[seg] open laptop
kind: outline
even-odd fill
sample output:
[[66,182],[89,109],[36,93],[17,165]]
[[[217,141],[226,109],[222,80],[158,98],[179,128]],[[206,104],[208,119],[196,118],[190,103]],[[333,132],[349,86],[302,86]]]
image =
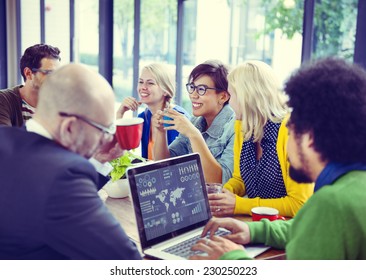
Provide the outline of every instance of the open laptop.
[[[134,167],[130,167],[127,171],[127,176],[129,180],[130,188],[142,251],[146,255],[154,258],[163,259],[185,259],[193,254],[203,252],[192,252],[190,248],[200,237],[203,228],[211,217],[204,177],[199,155],[196,153],[187,155],[171,158]],[[261,246],[249,247],[245,246],[249,254],[253,257],[267,250],[269,247]],[[228,230],[222,229],[219,234],[227,234]]]

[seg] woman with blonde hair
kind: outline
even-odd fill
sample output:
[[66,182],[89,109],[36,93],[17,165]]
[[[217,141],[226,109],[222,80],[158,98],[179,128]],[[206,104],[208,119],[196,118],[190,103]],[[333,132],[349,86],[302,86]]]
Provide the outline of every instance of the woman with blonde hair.
[[217,216],[225,216],[235,214],[251,214],[251,208],[258,206],[266,206],[278,209],[281,215],[293,217],[300,208],[313,192],[313,184],[298,184],[289,177],[289,163],[287,159],[287,148],[288,133],[286,125],[289,111],[286,105],[286,97],[280,89],[280,85],[272,68],[263,62],[259,61],[247,61],[234,69],[228,76],[228,90],[231,96],[230,104],[236,114],[234,152],[234,169],[232,178],[224,185],[224,192],[220,194],[209,194],[211,210]]
[[[153,159],[152,153],[153,149],[155,131],[151,125],[151,117],[159,110],[168,109],[172,109],[190,119],[190,115],[181,107],[174,104],[175,88],[175,80],[172,73],[165,63],[152,63],[143,67],[140,75],[137,89],[139,97],[139,101],[132,97],[128,97],[123,100],[117,112],[117,118],[122,118],[127,110],[136,111],[141,104],[146,104],[147,108],[137,116],[144,119],[143,132],[141,142],[141,154],[143,158]],[[170,144],[180,133],[176,130],[170,130],[167,134],[167,140]]]

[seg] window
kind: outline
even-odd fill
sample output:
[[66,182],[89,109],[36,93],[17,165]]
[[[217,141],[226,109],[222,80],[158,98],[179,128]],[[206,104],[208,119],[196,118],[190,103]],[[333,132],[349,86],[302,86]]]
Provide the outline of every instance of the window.
[[[198,64],[208,59],[219,59],[233,67],[247,59],[257,59],[265,61],[272,66],[283,82],[292,71],[300,66],[301,62],[304,4],[307,3],[306,10],[312,9],[313,1],[293,0],[114,0],[113,81],[117,102],[121,102],[124,97],[134,95],[133,70],[153,61],[160,61],[168,63],[174,71],[177,57],[177,11],[178,3],[182,4],[184,11],[182,34],[182,68],[176,72],[181,76],[177,82],[182,91],[177,93],[182,106],[191,112],[191,105],[184,86],[191,70]],[[75,47],[73,60],[92,66],[95,70],[99,72],[99,5],[101,0],[72,0],[68,1],[48,0],[19,0],[20,25],[20,47],[17,52],[23,52],[29,46],[40,42],[43,35],[46,43],[60,47],[62,62],[68,63],[70,55],[70,42]],[[310,55],[314,58],[332,55],[352,60],[354,55],[357,13],[360,8],[360,18],[359,27],[363,26],[364,2],[359,0],[314,0],[314,21],[312,42],[306,45],[304,52],[306,60]],[[134,65],[134,11],[135,1],[139,1],[141,9],[140,14],[140,50],[139,65]],[[74,22],[70,21],[70,6],[75,3],[75,26],[71,26]],[[363,42],[359,39],[357,49],[363,50]],[[70,39],[70,27],[74,29],[75,37]],[[8,61],[8,65],[18,65],[18,61]],[[365,56],[357,57],[357,62],[361,63]],[[39,7],[44,2],[46,7]],[[359,38],[365,35],[360,33]]]
[[21,0],[20,4],[21,22],[21,49],[22,55],[27,47],[40,43],[41,34],[40,31],[40,1],[38,0],[33,1]]
[[98,71],[99,35],[99,5],[98,7],[99,1],[97,0],[75,0],[75,49],[75,61],[86,64]]
[[[68,63],[70,56],[70,39],[69,9],[69,1],[45,0],[44,15],[45,20],[44,25],[45,26],[44,43],[46,43],[59,48],[61,52],[62,63]],[[25,49],[32,45],[41,43],[41,16],[40,1],[30,1],[22,0],[21,3],[21,49],[22,54],[24,53]]]
[[344,58],[353,61],[356,28],[357,10],[358,0],[323,0],[321,1],[316,1],[314,13],[314,26],[313,49],[313,58],[331,56],[335,56]]
[[[271,0],[186,0],[184,4],[184,31],[183,54],[184,60],[182,86],[187,82],[187,77],[194,66],[208,59],[218,59],[232,67],[250,59],[261,60],[273,67],[281,81],[284,81],[295,68],[299,67],[301,62],[303,0],[287,0],[283,1]],[[188,94],[184,91],[182,95],[183,107],[191,112],[191,106]],[[279,21],[278,18],[286,18],[286,20]]]
[[69,1],[47,0],[45,2],[45,42],[60,49],[61,61],[64,64],[70,62],[70,22],[69,20],[70,16],[70,12]]
[[[152,62],[165,62],[171,66],[173,73],[175,73],[176,43],[176,34],[177,16],[176,14],[177,0],[141,0],[140,43],[140,54],[139,67],[140,71],[143,66]],[[125,97],[133,95],[133,71],[134,19],[134,1],[127,0],[123,1],[114,1],[114,67],[113,84],[116,95],[117,102],[121,102]]]
[[122,1],[114,1],[114,44],[113,48],[114,56],[113,62],[114,66],[113,77],[113,85],[116,96],[116,100],[119,104],[126,96],[132,96],[133,84],[133,56],[134,34],[134,5],[133,1],[127,0]]

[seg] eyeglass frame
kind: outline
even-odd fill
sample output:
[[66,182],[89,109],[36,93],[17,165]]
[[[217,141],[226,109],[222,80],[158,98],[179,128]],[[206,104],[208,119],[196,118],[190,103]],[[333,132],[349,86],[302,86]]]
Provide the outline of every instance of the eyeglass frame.
[[51,74],[54,70],[46,70],[38,68],[33,68],[30,70],[34,73],[39,72],[45,75],[47,75]]
[[[195,90],[199,96],[202,96],[206,94],[207,89],[212,89],[218,91],[224,91],[221,89],[210,87],[209,87],[206,85],[202,84],[195,86],[193,82],[189,83],[186,84],[186,89],[189,94],[193,94]],[[203,87],[204,88],[204,92],[203,94],[199,93],[200,92],[196,89],[199,87]],[[188,89],[188,87],[193,87],[193,91],[191,93]]]
[[59,112],[59,115],[63,117],[74,117],[81,120],[90,125],[96,128],[101,131],[105,134],[112,135],[114,135],[116,131],[116,127],[115,123],[113,123],[108,127],[100,124],[87,118],[76,114],[72,114],[64,112]]

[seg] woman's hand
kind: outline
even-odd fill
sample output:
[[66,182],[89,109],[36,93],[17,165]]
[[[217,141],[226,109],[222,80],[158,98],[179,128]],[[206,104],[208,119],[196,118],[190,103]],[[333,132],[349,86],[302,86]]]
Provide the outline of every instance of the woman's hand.
[[133,97],[126,97],[122,102],[118,110],[117,109],[116,117],[117,119],[122,118],[125,112],[129,110],[133,111],[137,111],[139,106],[143,103],[139,101],[138,101]]
[[[161,124],[171,125],[169,126],[165,126],[164,129],[167,130],[175,130],[189,138],[190,138],[197,134],[201,134],[198,130],[185,115],[178,112],[172,109],[167,109],[169,110],[159,111],[159,115],[161,116],[160,121]],[[163,117],[164,116],[171,118],[173,120],[164,120]]]
[[159,110],[154,114],[152,115],[151,122],[151,126],[157,130],[157,131],[161,132],[165,132],[165,130],[163,124],[163,112],[160,110]]
[[235,205],[236,201],[236,195],[226,189],[222,189],[223,193],[209,194],[208,195],[211,212],[214,216],[220,217],[229,216],[234,214]]

